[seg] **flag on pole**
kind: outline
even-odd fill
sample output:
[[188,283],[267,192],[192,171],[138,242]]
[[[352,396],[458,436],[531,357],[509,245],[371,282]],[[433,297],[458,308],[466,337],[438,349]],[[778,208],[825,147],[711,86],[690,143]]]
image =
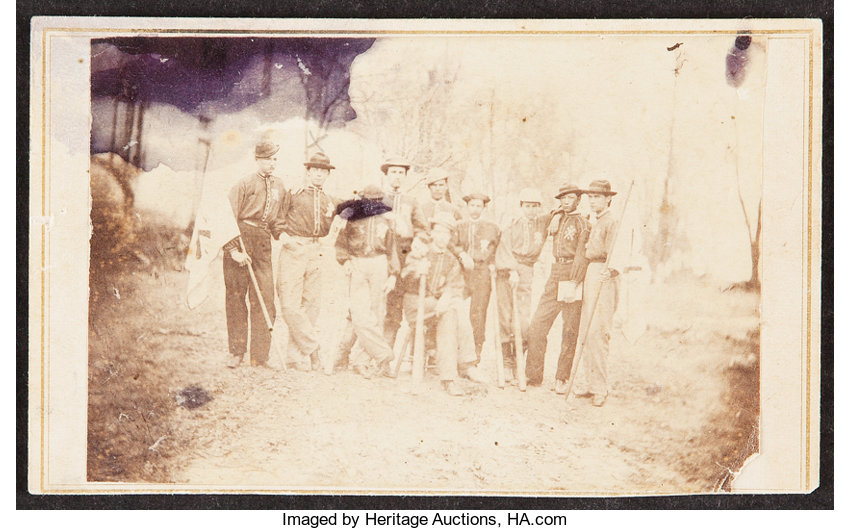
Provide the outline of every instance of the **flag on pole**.
[[633,343],[643,334],[647,327],[645,313],[640,306],[644,301],[645,289],[650,277],[649,264],[642,252],[643,231],[640,214],[640,205],[636,193],[640,183],[634,183],[630,199],[616,214],[620,219],[620,224],[609,261],[609,268],[616,269],[619,273],[617,305],[614,320],[615,324],[619,325],[628,342]]
[[222,274],[221,266],[217,267],[217,272],[212,271],[225,243],[240,235],[239,229],[230,204],[226,195],[212,192],[205,185],[199,206],[185,266],[189,273],[186,296],[188,308],[193,309],[199,305],[207,298],[212,274]]

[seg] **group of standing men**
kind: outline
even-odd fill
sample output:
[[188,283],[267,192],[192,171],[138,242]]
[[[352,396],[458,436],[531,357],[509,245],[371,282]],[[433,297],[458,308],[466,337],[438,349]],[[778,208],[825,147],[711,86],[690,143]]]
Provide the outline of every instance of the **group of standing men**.
[[[606,263],[616,230],[609,208],[614,191],[606,180],[593,181],[586,190],[567,183],[556,192],[560,205],[550,212],[540,211],[543,203],[539,190],[527,187],[517,197],[522,214],[503,227],[481,217],[491,199],[483,191],[464,195],[467,215],[448,199],[448,173],[433,168],[425,179],[430,198],[420,202],[402,192],[401,186],[411,164],[397,157],[383,163],[384,187],[366,186],[351,200],[339,201],[322,190],[334,167],[324,153],[315,153],[306,163],[306,185],[290,191],[273,175],[278,145],[262,140],[255,148],[256,170],[233,186],[229,198],[241,235],[224,245],[223,261],[230,367],[240,366],[250,344],[250,363],[255,366],[266,366],[275,312],[270,238],[281,240],[276,286],[283,318],[299,358],[294,365],[301,369],[353,369],[365,377],[389,374],[397,334],[403,322],[413,323],[421,307],[439,378],[449,395],[460,395],[459,377],[484,382],[478,366],[485,341],[486,315],[494,284],[498,305],[498,334],[507,380],[514,381],[518,343],[526,354],[525,374],[529,385],[541,385],[548,333],[558,313],[562,314],[563,328],[554,392],[566,393],[577,344],[585,344],[581,368],[574,386],[576,395],[592,395],[594,405],[603,406],[607,393],[607,352],[616,298],[616,271]],[[337,349],[320,356],[321,246],[337,216],[344,222],[335,240],[336,259],[344,270],[351,303]],[[534,267],[551,235],[554,261],[536,310],[531,314],[531,295]],[[596,220],[593,225],[576,210],[583,195],[587,195]],[[521,340],[515,336],[514,315],[519,315]],[[470,299],[468,316],[464,314],[466,297]]]

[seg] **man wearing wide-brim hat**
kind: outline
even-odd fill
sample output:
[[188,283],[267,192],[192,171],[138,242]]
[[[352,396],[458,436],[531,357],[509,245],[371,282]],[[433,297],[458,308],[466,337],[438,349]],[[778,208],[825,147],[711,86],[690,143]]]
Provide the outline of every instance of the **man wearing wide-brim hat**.
[[491,198],[483,192],[475,191],[464,196],[463,199],[467,204],[468,219],[461,221],[457,229],[457,241],[461,263],[466,263],[465,272],[466,291],[470,298],[469,320],[471,325],[474,339],[476,360],[480,361],[483,345],[485,341],[485,328],[487,308],[491,294],[490,267],[495,265],[495,255],[501,235],[501,231],[496,223],[482,218],[482,214]]
[[[427,219],[423,213],[416,199],[403,193],[402,186],[410,168],[410,161],[398,156],[394,156],[387,159],[380,167],[384,177],[384,203],[391,208],[391,224],[395,237],[396,252],[399,258],[400,266],[404,266],[406,257],[411,251],[414,238],[420,238],[426,241],[429,229]],[[394,344],[398,330],[401,324],[403,315],[403,301],[404,293],[399,284],[386,295],[386,314],[384,324],[384,332],[385,338],[390,345]]]
[[[608,255],[613,246],[617,223],[610,210],[612,198],[616,194],[608,180],[593,180],[583,192],[588,198],[590,207],[596,218],[588,239],[586,249],[586,257],[589,262],[584,284],[584,297],[587,302],[581,311],[581,327],[587,338],[579,337],[579,342],[584,341],[585,345],[573,389],[576,395],[591,395],[593,406],[603,406],[608,395],[607,362],[610,337],[613,325],[613,317],[616,307],[618,271],[608,261]],[[592,306],[595,299],[595,311],[591,315]]]
[[517,198],[521,214],[510,220],[503,229],[496,255],[497,280],[496,285],[499,314],[500,335],[506,380],[510,383],[515,383],[513,374],[516,367],[516,358],[513,319],[513,293],[515,289],[520,321],[521,344],[528,344],[528,327],[532,310],[531,303],[535,263],[539,260],[547,235],[547,228],[552,217],[551,211],[542,211],[543,200],[539,189],[527,187],[521,190]]
[[[251,333],[250,342],[250,361],[253,366],[267,366],[271,337],[268,325],[263,315],[259,299],[250,279],[248,267],[252,267],[267,311],[273,323],[275,317],[274,294],[270,237],[279,237],[282,229],[278,213],[284,205],[286,192],[281,180],[273,175],[279,146],[266,138],[257,143],[254,150],[257,169],[236,183],[230,190],[229,200],[240,231],[241,241],[234,239],[223,246],[223,271],[225,287],[226,311],[229,350],[231,355],[227,366],[234,368],[240,365],[247,351],[249,320]],[[244,302],[247,293],[249,300],[249,306]]]
[[572,182],[561,186],[555,196],[560,202],[549,225],[549,231],[553,239],[553,264],[538,305],[529,325],[528,353],[526,371],[529,385],[538,385],[542,383],[548,334],[555,319],[560,312],[562,318],[562,333],[560,351],[556,373],[555,392],[560,394],[566,391],[579,332],[579,321],[582,306],[581,287],[586,271],[585,245],[590,233],[590,224],[577,210],[583,191]]
[[[393,350],[385,339],[383,330],[385,306],[384,296],[395,287],[400,268],[389,213],[391,208],[383,202],[383,192],[378,186],[368,185],[360,193],[358,199],[340,203],[337,208],[338,215],[347,222],[338,234],[335,245],[336,259],[345,268],[350,305],[338,351],[333,353],[340,359],[350,360],[356,371],[369,379],[375,372],[384,373],[393,357]],[[334,363],[329,362],[325,367],[327,373],[332,371]]]
[[317,151],[304,164],[306,171],[306,184],[290,193],[286,206],[281,211],[283,222],[283,232],[280,238],[282,245],[278,265],[277,286],[283,318],[289,329],[290,341],[301,355],[295,366],[300,369],[318,369],[320,365],[319,346],[320,333],[316,325],[320,310],[320,298],[322,290],[321,257],[322,241],[330,230],[338,200],[329,196],[322,188],[334,167],[326,154]]

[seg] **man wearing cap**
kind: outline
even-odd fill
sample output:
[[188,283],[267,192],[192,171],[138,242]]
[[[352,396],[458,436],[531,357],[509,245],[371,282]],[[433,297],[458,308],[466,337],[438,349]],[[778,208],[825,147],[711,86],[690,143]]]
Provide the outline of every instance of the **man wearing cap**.
[[337,236],[335,245],[337,261],[344,267],[348,281],[350,306],[339,350],[340,364],[348,365],[349,353],[356,371],[365,377],[370,378],[375,367],[382,374],[393,358],[392,348],[384,338],[383,329],[386,293],[394,288],[400,271],[391,219],[388,213],[391,209],[383,201],[383,192],[376,186],[367,186],[361,191],[359,199],[343,202],[337,206],[337,214],[347,222]]
[[[381,170],[384,175],[384,203],[392,209],[391,224],[395,237],[396,252],[402,268],[405,263],[406,256],[410,253],[414,237],[421,238],[427,240],[428,225],[427,220],[417,202],[414,198],[403,194],[401,190],[403,180],[406,176],[410,167],[409,162],[399,157],[391,157],[381,166]],[[384,336],[389,345],[393,345],[402,320],[403,302],[404,293],[399,284],[387,294],[386,303],[386,315],[384,323]]]
[[576,345],[581,307],[580,285],[583,280],[587,266],[585,247],[590,231],[590,223],[576,211],[583,191],[573,184],[566,184],[560,188],[556,196],[560,201],[560,207],[554,212],[549,231],[553,237],[553,251],[554,259],[550,274],[529,327],[528,350],[526,373],[529,385],[538,385],[542,383],[548,333],[558,313],[562,316],[562,338],[556,378],[556,393],[563,393],[566,389]]
[[[273,176],[279,146],[268,140],[263,140],[255,146],[256,171],[237,182],[231,189],[228,197],[242,237],[236,238],[223,245],[223,273],[225,286],[226,316],[230,357],[228,367],[234,368],[240,365],[247,350],[249,319],[251,332],[250,345],[250,358],[252,366],[267,366],[271,336],[247,268],[252,266],[264,303],[273,323],[275,315],[270,236],[277,238],[280,234],[279,211],[286,208],[287,197],[282,181]],[[245,298],[247,292],[251,308],[246,307]]]
[[515,342],[513,338],[513,302],[512,289],[516,289],[516,297],[519,308],[522,343],[527,345],[529,320],[531,311],[531,300],[534,265],[539,259],[547,236],[547,228],[552,218],[552,212],[541,212],[542,197],[538,189],[525,188],[520,191],[519,200],[521,215],[512,221],[504,228],[496,255],[497,283],[501,345],[505,366],[506,380],[512,381],[516,361]]
[[444,170],[440,168],[432,168],[426,176],[425,182],[429,192],[429,198],[422,205],[422,210],[426,219],[433,219],[438,213],[447,213],[453,217],[456,221],[462,219],[463,215],[459,208],[450,202],[448,182],[448,173]]
[[[610,211],[611,199],[617,193],[612,191],[610,182],[606,180],[594,180],[584,192],[588,198],[591,209],[597,218],[590,233],[586,249],[586,256],[589,263],[585,280],[584,297],[587,302],[581,312],[581,322],[582,334],[586,333],[585,346],[574,389],[576,395],[592,395],[592,405],[599,407],[604,406],[608,393],[607,370],[607,360],[614,313],[616,309],[618,266],[608,260],[609,253],[613,247],[617,223]],[[594,311],[593,305],[594,299],[596,302]]]
[[463,395],[463,390],[455,383],[460,375],[479,382],[483,379],[475,366],[476,358],[471,348],[464,347],[468,339],[460,322],[461,307],[464,284],[460,264],[448,247],[454,235],[455,220],[449,213],[443,213],[430,220],[432,241],[420,254],[418,249],[411,253],[402,274],[403,288],[405,292],[404,303],[405,316],[408,322],[415,322],[418,309],[418,294],[419,278],[424,274],[426,278],[425,321],[427,326],[435,326],[437,346],[437,367],[443,387],[451,395]]
[[465,270],[466,290],[470,297],[470,309],[469,316],[474,338],[476,360],[480,361],[485,335],[486,314],[491,292],[490,267],[495,263],[495,255],[501,234],[498,226],[493,222],[481,219],[482,213],[491,198],[480,191],[463,196],[470,218],[457,224],[457,236],[461,263],[473,263],[472,267]]
[[325,154],[317,152],[305,163],[307,184],[290,193],[286,208],[281,210],[282,230],[280,237],[282,244],[278,265],[277,286],[282,314],[290,333],[290,340],[304,358],[295,365],[300,368],[309,362],[314,370],[319,368],[319,332],[316,326],[320,308],[319,301],[322,292],[321,263],[321,241],[329,232],[338,201],[327,195],[322,188],[334,166]]

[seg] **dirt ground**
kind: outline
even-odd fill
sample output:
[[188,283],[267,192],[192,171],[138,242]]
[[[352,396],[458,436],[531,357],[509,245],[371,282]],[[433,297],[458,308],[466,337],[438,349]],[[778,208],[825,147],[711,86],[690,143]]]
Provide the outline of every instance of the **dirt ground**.
[[[703,286],[690,278],[651,288],[636,303],[649,323],[646,333],[630,343],[619,330],[613,335],[609,365],[611,392],[604,408],[594,408],[586,398],[567,400],[551,391],[559,322],[552,329],[543,386],[521,393],[516,387],[496,388],[494,362],[486,345],[482,365],[494,380],[484,392],[451,398],[440,388],[435,373],[427,374],[425,384],[416,388],[404,368],[398,379],[380,378],[367,380],[349,371],[332,375],[281,369],[287,342],[285,325],[278,319],[270,368],[228,368],[222,284],[198,310],[187,310],[183,298],[187,275],[173,261],[164,266],[136,263],[92,286],[89,395],[89,480],[100,481],[161,482],[228,490],[295,491],[560,494],[666,494],[726,490],[742,461],[757,448],[758,386],[758,294]],[[334,296],[333,277],[326,283],[326,308],[322,318],[325,348],[336,343],[345,301]],[[205,389],[213,400],[192,410],[177,406],[176,393],[193,384]]]

